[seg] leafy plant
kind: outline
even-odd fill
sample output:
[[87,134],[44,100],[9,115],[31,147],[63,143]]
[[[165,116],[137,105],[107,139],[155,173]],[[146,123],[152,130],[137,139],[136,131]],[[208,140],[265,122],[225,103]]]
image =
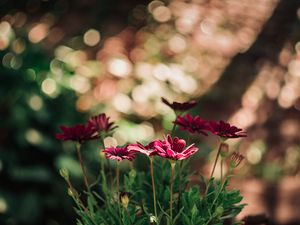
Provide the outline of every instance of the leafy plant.
[[[68,192],[75,202],[75,209],[78,215],[77,225],[108,225],[112,224],[121,225],[157,224],[178,225],[214,225],[223,224],[225,220],[233,220],[245,205],[240,203],[242,199],[239,190],[228,190],[228,184],[234,169],[243,161],[243,156],[237,152],[229,153],[229,146],[224,142],[229,138],[245,137],[246,133],[236,127],[222,121],[218,122],[207,122],[198,116],[194,117],[188,114],[184,117],[180,116],[182,112],[194,106],[196,103],[170,103],[163,99],[166,104],[173,108],[177,116],[172,131],[173,132],[177,124],[183,130],[187,130],[192,133],[206,134],[210,132],[220,137],[220,144],[211,174],[208,179],[203,178],[203,189],[198,186],[190,186],[188,181],[189,173],[189,158],[199,150],[194,144],[187,145],[185,140],[169,134],[161,140],[157,139],[145,145],[139,143],[126,145],[122,147],[104,146],[104,138],[110,135],[116,127],[104,113],[90,119],[87,124],[79,125],[72,127],[61,126],[62,134],[57,134],[57,138],[65,141],[70,140],[75,142],[78,158],[82,169],[85,188],[83,192],[78,192],[73,186],[67,169],[61,169],[61,174],[68,184]],[[81,153],[83,144],[94,139],[101,139],[103,151],[99,155],[105,154],[107,160],[100,159],[100,176],[94,183],[90,183],[90,179],[86,171]],[[145,155],[150,163],[144,170],[133,164],[129,170],[121,174],[120,168],[126,160],[131,161],[136,158],[145,161]],[[221,179],[217,180],[213,177],[219,157],[221,161]],[[225,162],[228,167],[228,172],[224,175],[223,168]],[[114,172],[112,172],[111,160],[114,164]],[[143,156],[137,156],[139,152]]]

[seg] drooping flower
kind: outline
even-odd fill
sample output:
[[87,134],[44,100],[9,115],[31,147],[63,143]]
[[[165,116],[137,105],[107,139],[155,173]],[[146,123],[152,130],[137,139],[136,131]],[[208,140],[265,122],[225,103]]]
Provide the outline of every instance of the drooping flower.
[[174,124],[178,125],[179,126],[181,130],[186,130],[190,132],[191,133],[200,133],[206,136],[207,136],[207,133],[204,131],[207,131],[209,128],[207,122],[197,115],[198,116],[193,117],[189,114],[184,115],[186,116],[178,116],[174,122]]
[[189,157],[198,151],[198,148],[193,145],[195,144],[189,145],[191,146],[186,147],[186,141],[177,137],[173,138],[169,135],[166,136],[164,140],[160,140],[154,141],[153,145],[156,150],[157,154],[162,157],[172,160],[181,160],[185,159]]
[[140,153],[146,155],[150,157],[150,156],[157,155],[156,150],[154,147],[154,142],[150,142],[149,144],[145,146],[138,142],[135,144],[129,144],[128,146],[128,150],[131,151]]
[[70,141],[75,141],[81,144],[86,141],[96,138],[95,133],[91,126],[87,125],[79,124],[72,127],[60,126],[62,133],[56,134],[56,139],[66,141],[72,140]]
[[230,125],[230,124],[225,122],[221,120],[222,121],[217,122],[211,121],[209,123],[209,131],[216,135],[217,135],[223,138],[232,138],[247,137],[247,133],[243,131],[241,130],[243,129],[238,128],[235,126]]
[[105,131],[103,132],[107,132],[111,131],[117,127],[118,126],[114,126],[114,122],[110,122],[110,117],[107,117],[105,113],[102,113],[98,115],[90,118],[88,122],[89,126],[93,127],[91,128],[93,129],[99,133]]
[[231,155],[230,160],[230,166],[233,168],[235,168],[239,166],[242,161],[243,161],[245,157],[241,154],[237,152],[235,152]]
[[123,146],[125,147],[109,147],[102,151],[105,153],[106,158],[114,160],[121,161],[125,159],[132,161],[135,157],[135,152],[133,151],[129,151],[128,146]]
[[194,107],[195,105],[196,107],[197,102],[195,101],[191,101],[182,103],[176,102],[170,103],[169,101],[162,97],[161,99],[163,103],[167,105],[175,111],[186,111]]

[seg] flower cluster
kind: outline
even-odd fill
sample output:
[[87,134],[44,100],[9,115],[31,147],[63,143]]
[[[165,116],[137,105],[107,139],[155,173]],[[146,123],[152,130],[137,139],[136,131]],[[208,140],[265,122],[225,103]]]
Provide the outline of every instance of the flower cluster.
[[172,138],[170,134],[162,140],[156,140],[151,142],[145,146],[139,143],[135,144],[131,144],[120,148],[116,147],[112,147],[106,148],[103,152],[105,153],[107,158],[116,160],[120,161],[124,159],[127,159],[131,161],[134,157],[134,153],[140,153],[148,156],[152,156],[157,155],[161,157],[176,161],[185,159],[189,157],[198,151],[198,148],[193,145],[195,144],[189,145],[191,146],[186,147],[186,141],[177,137]]
[[[230,138],[234,138],[245,137],[247,136],[246,132],[242,131],[242,129],[238,128],[227,123],[222,120],[218,122],[212,121],[207,121],[203,119],[198,115],[194,117],[189,114],[184,115],[186,116],[177,116],[176,120],[172,123],[179,126],[181,130],[186,130],[191,133],[198,133],[207,136],[207,132],[210,132],[220,137],[225,139]],[[196,101],[192,101],[181,103],[177,102],[169,103],[164,97],[161,101],[167,105],[175,111],[186,111],[196,106],[197,102]]]
[[[120,162],[124,160],[133,161],[138,153],[149,157],[152,192],[153,196],[153,213],[150,221],[156,224],[166,224],[165,222],[170,220],[170,224],[174,224],[173,219],[177,218],[179,214],[173,217],[173,212],[182,205],[187,208],[181,200],[186,192],[184,183],[187,183],[187,179],[182,172],[183,166],[182,160],[189,158],[199,150],[194,144],[187,143],[184,139],[172,135],[176,124],[181,130],[185,130],[193,134],[197,133],[207,136],[209,132],[221,137],[220,144],[214,163],[203,199],[210,195],[209,192],[214,189],[213,176],[220,155],[221,157],[221,179],[220,188],[215,189],[219,191],[212,203],[213,206],[222,192],[226,192],[226,180],[236,167],[241,163],[244,158],[242,155],[236,152],[230,155],[228,144],[224,143],[224,139],[231,138],[245,137],[246,133],[240,129],[223,121],[216,122],[203,120],[199,115],[193,117],[189,114],[182,116],[182,112],[195,106],[196,102],[190,102],[180,103],[176,102],[170,103],[166,100],[162,99],[163,102],[169,106],[175,111],[177,116],[171,134],[167,134],[163,139],[156,139],[144,145],[139,142],[116,147],[112,146],[104,146],[104,140],[102,150],[107,159],[114,160]],[[65,141],[71,140],[77,142],[77,153],[81,168],[87,192],[90,192],[91,188],[88,175],[80,151],[81,144],[89,140],[97,138],[102,139],[117,127],[111,122],[108,117],[103,113],[89,119],[87,123],[76,125],[72,127],[61,126],[62,133],[56,135],[57,139]],[[104,161],[101,161],[102,179],[103,192],[106,196],[106,204],[110,206],[114,215],[118,215],[121,211],[128,215],[128,223],[121,223],[127,225],[138,224],[132,221],[129,212],[132,208],[129,195],[122,190],[122,179],[120,176],[120,170],[119,163],[115,164],[115,173],[111,172],[110,164],[108,163],[109,172],[105,173]],[[169,199],[163,193],[163,201],[169,201],[168,219],[162,219],[161,213],[157,206],[158,201],[156,197],[156,185],[159,185],[159,191],[166,188],[164,182],[158,183],[157,177],[154,172],[154,169],[161,158],[161,164],[170,163],[169,180],[170,180],[168,190],[170,195]],[[81,210],[90,210],[84,206],[76,191],[71,184],[68,173],[62,169],[61,174],[66,180],[73,195]],[[223,161],[230,158],[229,164],[230,168],[228,176],[222,172]],[[126,186],[133,185],[134,177],[126,178],[128,182],[123,182]],[[110,181],[112,189],[108,188],[107,183],[106,175],[110,175]],[[206,225],[213,221],[211,215],[207,220]],[[173,188],[176,179],[178,179],[178,188]],[[165,171],[160,171],[159,176],[165,177]],[[115,188],[116,199],[110,192]],[[119,224],[118,220],[123,218],[116,216],[117,221],[112,224]],[[143,193],[143,189],[140,188],[136,191]],[[79,216],[91,216],[85,213]],[[112,174],[115,174],[116,179],[112,179]],[[200,195],[196,193],[195,201]],[[217,214],[209,212],[209,215]],[[237,206],[241,209],[243,205]],[[198,224],[199,221],[191,224]],[[163,165],[160,169],[165,168]],[[233,200],[237,203],[240,201]],[[91,217],[87,219],[95,219]]]
[[74,126],[70,127],[64,126],[60,126],[62,133],[56,134],[56,139],[66,141],[73,141],[77,142],[81,144],[89,140],[95,139],[99,137],[103,132],[107,133],[111,131],[117,127],[115,125],[114,127],[114,122],[109,122],[110,118],[105,115],[103,113],[93,117],[85,124],[78,124]]
[[223,121],[222,120],[218,122],[212,121],[206,121],[199,116],[192,117],[189,113],[184,116],[178,116],[174,122],[174,124],[178,125],[179,126],[181,130],[186,130],[190,132],[191,133],[200,133],[204,135],[208,135],[207,134],[206,132],[210,132],[222,138],[234,138],[245,137],[247,136],[246,132],[242,131],[242,129],[238,128],[235,126],[230,125],[230,124]]

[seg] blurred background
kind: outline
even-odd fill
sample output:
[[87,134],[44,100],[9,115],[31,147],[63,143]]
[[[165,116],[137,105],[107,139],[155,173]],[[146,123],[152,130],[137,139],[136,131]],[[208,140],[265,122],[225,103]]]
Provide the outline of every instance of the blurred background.
[[[58,171],[63,166],[68,168],[77,186],[82,185],[80,167],[75,156],[72,143],[60,143],[53,137],[61,124],[70,125],[85,121],[89,116],[104,112],[117,122],[119,127],[110,139],[119,145],[137,141],[149,141],[155,137],[161,137],[165,129],[170,130],[175,116],[167,106],[161,103],[160,97],[164,97],[171,101],[184,101],[194,99],[200,102],[190,114],[199,115],[208,120],[223,119],[248,131],[249,137],[242,140],[230,141],[231,149],[237,149],[245,155],[246,160],[233,184],[242,190],[247,205],[240,217],[265,213],[274,224],[300,224],[300,33],[300,0],[265,0],[261,1],[237,0],[164,0],[159,1],[133,0],[129,1],[115,0],[0,0],[0,189],[0,224],[15,225],[39,224],[52,225],[75,224],[75,218],[70,197],[66,194],[66,186]],[[193,170],[203,174],[209,174],[217,141],[213,138],[192,137],[200,145],[199,160],[194,162]],[[91,173],[96,173],[99,160],[99,148],[95,142],[83,152]]]

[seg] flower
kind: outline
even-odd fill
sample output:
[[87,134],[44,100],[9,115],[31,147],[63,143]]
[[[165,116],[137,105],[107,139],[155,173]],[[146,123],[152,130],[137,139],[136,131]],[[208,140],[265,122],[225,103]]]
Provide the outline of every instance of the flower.
[[107,132],[110,131],[111,131],[117,127],[118,126],[114,126],[114,122],[109,122],[110,117],[107,117],[105,113],[102,113],[98,115],[90,118],[88,122],[89,126],[93,127],[91,128],[93,129],[99,133],[103,131]]
[[234,126],[232,126],[228,123],[225,122],[221,120],[222,121],[217,122],[211,121],[209,123],[209,131],[216,135],[217,135],[223,138],[234,138],[243,137],[247,137],[247,136],[246,132],[242,131],[242,129],[240,129]]
[[175,111],[186,111],[194,107],[197,103],[196,101],[191,101],[182,103],[176,102],[171,103],[166,100],[165,98],[161,98],[162,102],[169,106],[171,108]]
[[206,130],[210,129],[209,128],[206,121],[204,120],[199,116],[192,117],[190,114],[186,114],[184,117],[180,116],[178,116],[174,122],[174,124],[179,125],[180,129],[183,130],[187,130],[191,133],[200,133],[207,136],[207,133],[204,131]]
[[181,160],[185,159],[189,157],[193,154],[198,151],[198,148],[193,145],[195,144],[189,145],[191,146],[186,147],[186,141],[177,137],[173,138],[169,135],[166,136],[164,140],[160,140],[154,141],[153,145],[156,150],[156,151],[159,156],[173,160]]
[[104,150],[103,151],[105,154],[106,158],[114,160],[121,161],[125,159],[132,161],[135,157],[135,152],[133,151],[129,151],[128,146],[123,146],[125,147],[111,147],[107,148]]
[[234,168],[238,167],[240,163],[244,160],[245,157],[241,154],[237,152],[235,152],[231,155],[230,160],[230,165],[233,169]]
[[157,153],[156,154],[156,149],[154,147],[154,142],[150,142],[149,144],[145,146],[138,142],[136,143],[138,144],[132,144],[128,145],[128,149],[129,151],[138,152],[145,155],[150,156],[156,155]]
[[70,140],[79,142],[81,144],[86,141],[89,140],[94,139],[96,138],[95,133],[91,126],[87,125],[79,124],[72,127],[60,126],[60,128],[63,133],[56,134],[56,139],[66,141]]

